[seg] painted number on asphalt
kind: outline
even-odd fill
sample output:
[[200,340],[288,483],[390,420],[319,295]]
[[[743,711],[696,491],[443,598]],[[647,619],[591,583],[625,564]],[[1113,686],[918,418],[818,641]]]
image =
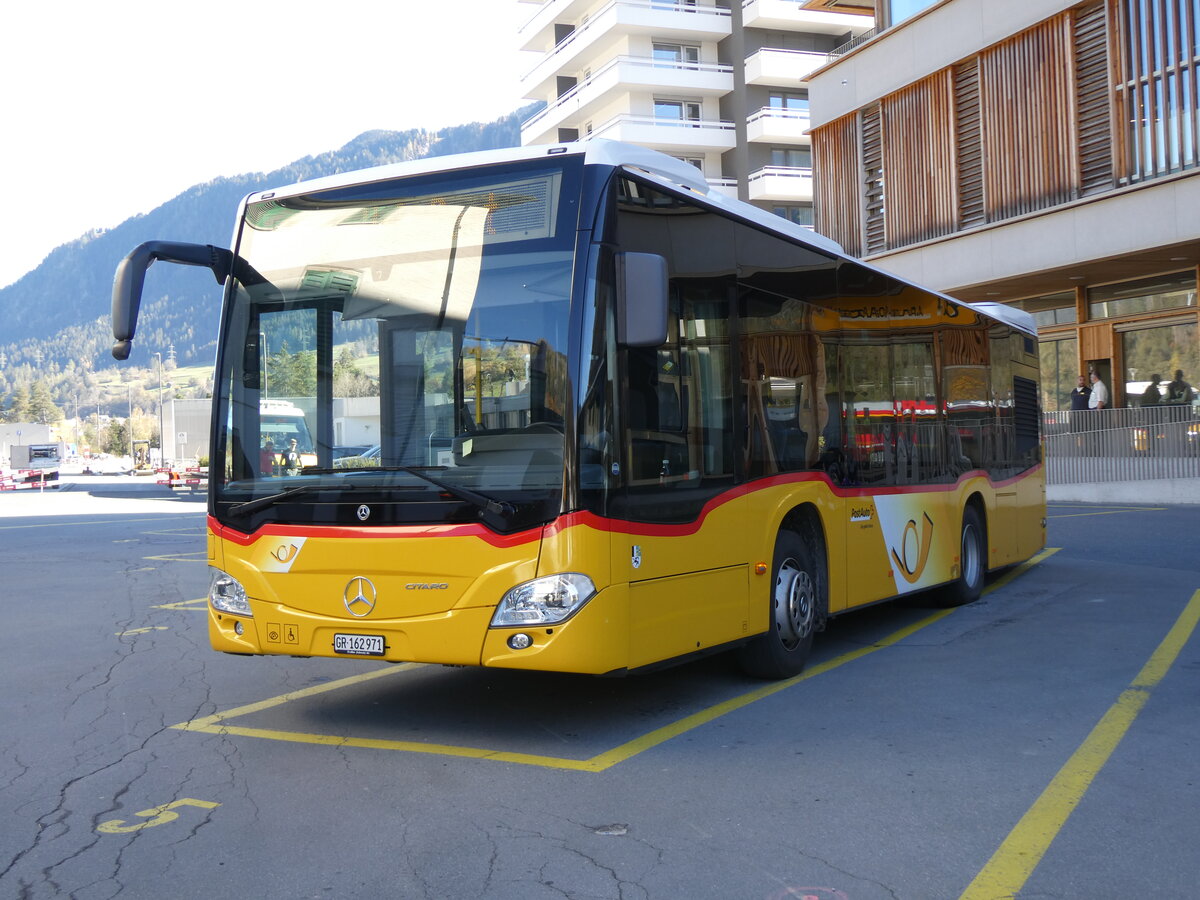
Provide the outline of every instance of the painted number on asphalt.
[[182,798],[173,802],[135,813],[136,816],[146,818],[147,821],[130,825],[126,825],[124,820],[116,819],[102,823],[97,827],[97,831],[107,834],[117,834],[130,833],[170,822],[175,820],[180,816],[173,809],[185,806],[191,806],[206,809],[213,809],[219,806],[219,803],[187,798]]

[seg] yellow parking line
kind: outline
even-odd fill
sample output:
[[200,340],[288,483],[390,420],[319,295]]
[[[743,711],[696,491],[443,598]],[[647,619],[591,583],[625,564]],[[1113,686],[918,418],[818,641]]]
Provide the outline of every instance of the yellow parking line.
[[[1106,507],[1098,509],[1094,507],[1084,506],[1072,506],[1056,504],[1048,505],[1047,518],[1058,518],[1112,515],[1124,512],[1166,511],[1168,507]],[[1050,513],[1049,509],[1076,509],[1082,511],[1077,513]]]
[[[680,735],[795,685],[899,642],[952,613],[954,609],[944,609],[909,625],[874,643],[813,666],[797,676],[770,684],[714,705],[587,759],[577,759],[510,752],[483,748],[380,739],[371,739],[255,728],[226,724],[228,720],[281,705],[288,702],[420,667],[416,664],[407,663],[315,686],[172,726],[178,730],[240,736],[330,746],[389,750],[491,760],[577,771],[600,772]],[[1059,548],[1048,548],[989,585],[984,594],[996,590],[1056,552]]]
[[1200,591],[1197,591],[1146,664],[1029,809],[961,896],[960,900],[993,900],[1013,897],[1020,891],[1069,817],[1086,793],[1091,783],[1119,744],[1148,700],[1152,689],[1161,681],[1200,622]]
[[[159,561],[200,562],[207,562],[207,550],[199,550],[197,551],[187,551],[176,553],[143,557],[145,559]],[[194,559],[188,557],[199,557]]]

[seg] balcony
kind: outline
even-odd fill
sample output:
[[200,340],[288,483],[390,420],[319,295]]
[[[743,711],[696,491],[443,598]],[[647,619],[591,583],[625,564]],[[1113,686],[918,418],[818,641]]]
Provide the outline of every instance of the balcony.
[[811,168],[767,166],[751,174],[748,179],[748,187],[749,199],[753,201],[801,202],[811,202],[813,198],[813,181]]
[[738,183],[736,179],[724,178],[709,178],[707,181],[710,189],[718,193],[733,199],[737,199],[738,195]]
[[610,61],[586,80],[568,91],[522,125],[522,139],[526,144],[553,141],[553,136],[534,140],[533,135],[547,135],[569,122],[571,127],[576,127],[619,96],[633,92],[655,92],[684,93],[692,97],[718,97],[733,91],[734,84],[732,67],[713,64],[685,62],[674,63],[650,58],[621,56]]
[[828,54],[800,51],[794,51],[763,48],[746,58],[745,67],[746,84],[793,87],[805,84],[809,74],[828,62]]
[[807,109],[797,110],[770,107],[761,109],[747,118],[747,140],[753,142],[764,142],[794,144],[809,144],[810,140],[807,133],[810,126],[810,114]]
[[870,29],[874,24],[873,18],[865,15],[826,12],[803,9],[799,0],[743,0],[743,27],[839,35]]
[[730,122],[712,121],[690,121],[623,114],[612,118],[593,130],[587,139],[604,138],[632,143],[677,155],[693,152],[722,152],[733,149],[735,145],[734,124]]
[[546,56],[534,72],[548,64],[560,69],[602,36],[640,34],[694,41],[717,41],[733,33],[729,10],[710,6],[690,6],[676,0],[613,0],[594,13],[571,34],[555,46],[554,39],[554,25],[578,18],[588,4],[575,0],[551,0],[520,30],[521,40],[520,50],[545,52]]

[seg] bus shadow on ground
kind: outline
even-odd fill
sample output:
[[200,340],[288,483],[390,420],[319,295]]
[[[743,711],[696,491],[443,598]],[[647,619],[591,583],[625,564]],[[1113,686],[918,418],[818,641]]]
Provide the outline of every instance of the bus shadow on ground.
[[[719,718],[721,705],[751,696],[779,683],[751,678],[740,671],[733,653],[718,653],[680,665],[618,677],[607,677],[431,665],[415,667],[221,720],[252,736],[295,740],[313,736],[357,741],[483,749],[498,752],[585,760],[697,715]],[[930,610],[895,602],[857,611],[834,620],[825,633],[818,636],[807,671],[868,646],[929,617]],[[420,747],[394,746],[400,750]]]

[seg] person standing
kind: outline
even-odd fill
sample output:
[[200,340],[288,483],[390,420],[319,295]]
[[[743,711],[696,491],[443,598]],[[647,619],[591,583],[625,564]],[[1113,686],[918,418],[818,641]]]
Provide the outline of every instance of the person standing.
[[1166,402],[1172,404],[1189,404],[1195,399],[1195,394],[1190,384],[1184,380],[1184,374],[1181,369],[1177,369],[1174,374],[1174,380],[1168,384]]
[[1109,394],[1107,388],[1096,371],[1094,370],[1090,373],[1091,385],[1091,392],[1088,402],[1088,408],[1093,410],[1098,409],[1104,409],[1109,407]]
[[301,456],[298,450],[297,439],[293,438],[289,440],[289,444],[284,454],[284,466],[285,474],[292,476],[300,474],[301,466]]
[[1078,376],[1077,385],[1070,393],[1070,407],[1071,411],[1079,411],[1088,409],[1091,390],[1087,383],[1084,375]]

